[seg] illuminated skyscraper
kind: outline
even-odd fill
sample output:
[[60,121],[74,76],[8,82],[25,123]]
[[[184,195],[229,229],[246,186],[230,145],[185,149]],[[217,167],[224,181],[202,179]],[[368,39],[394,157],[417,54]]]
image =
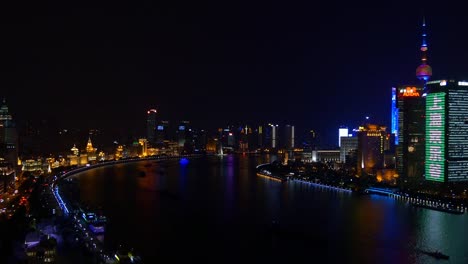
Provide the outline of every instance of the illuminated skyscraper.
[[349,131],[347,127],[340,127],[338,133],[338,146],[341,147],[341,137],[348,137],[349,135]]
[[262,149],[265,147],[264,144],[264,126],[260,125],[254,131],[254,142],[256,143],[252,145],[255,146],[256,149]]
[[422,178],[424,174],[425,132],[425,102],[426,84],[432,75],[432,69],[427,63],[427,53],[428,49],[425,19],[423,17],[422,30],[422,43],[420,48],[421,54],[421,63],[416,70],[416,77],[423,82],[421,85],[401,85],[396,88],[392,87],[392,132],[395,136],[396,154],[396,166],[400,179],[404,180]]
[[352,163],[350,162],[355,161],[357,162],[355,158],[357,149],[358,147],[358,138],[356,137],[348,136],[346,137],[342,137],[341,139],[340,154],[340,161],[343,163]]
[[156,113],[157,113],[156,109],[151,109],[147,111],[147,139],[150,144],[154,144],[155,142],[156,124]]
[[386,127],[373,124],[367,124],[364,126],[359,127],[358,136],[358,143],[357,158],[358,162],[357,167],[357,174],[360,175],[366,174],[375,175],[378,169],[384,169],[384,152],[386,144],[387,136]]
[[177,143],[179,147],[183,147],[186,143],[187,142],[191,142],[191,133],[192,129],[190,127],[190,121],[184,120],[180,122],[176,131],[177,139]]
[[306,137],[307,145],[308,145],[310,150],[314,150],[317,149],[318,143],[317,136],[317,132],[316,134],[315,130],[311,130],[307,132]]
[[8,106],[6,105],[6,101],[7,100],[3,99],[3,103],[0,109],[0,158],[3,158],[6,162],[10,163],[12,167],[16,169],[18,162],[18,141],[17,130],[12,118],[9,112]]
[[468,81],[445,80],[427,81],[426,112],[426,135],[425,176],[426,180],[444,182],[468,181]]
[[266,146],[267,148],[276,149],[278,148],[278,125],[275,125],[270,123],[264,127],[265,131],[264,129],[266,144]]
[[172,140],[173,139],[173,135],[172,130],[171,130],[169,121],[165,120],[161,120],[157,125],[155,133],[155,140],[157,145],[159,145],[163,144],[164,141]]
[[252,128],[247,125],[243,126],[242,126],[239,132],[239,147],[240,151],[248,151],[252,149],[253,149],[254,144],[253,143],[253,139]]
[[206,146],[208,141],[208,138],[207,131],[203,129],[193,129],[192,133],[193,137],[194,145],[194,151],[197,152],[203,152],[206,150]]
[[392,87],[391,107],[391,133],[394,134],[395,138],[395,145],[397,145],[399,144],[398,133],[398,117],[397,98],[397,89],[396,87]]
[[396,147],[396,163],[398,173],[401,179],[414,178],[420,178],[424,176],[425,130],[425,98],[422,96],[423,92],[423,86],[418,86],[402,85],[397,88],[397,94],[398,128],[396,137],[399,137],[399,143]]
[[294,148],[295,146],[295,127],[292,125],[287,125],[285,126],[285,130],[284,137],[285,135],[284,142],[284,146],[285,148],[290,150]]
[[11,185],[14,181],[15,176],[18,169],[18,142],[17,131],[12,119],[12,117],[9,113],[5,98],[1,107],[0,108],[0,183],[0,187],[3,192],[7,191],[7,186]]

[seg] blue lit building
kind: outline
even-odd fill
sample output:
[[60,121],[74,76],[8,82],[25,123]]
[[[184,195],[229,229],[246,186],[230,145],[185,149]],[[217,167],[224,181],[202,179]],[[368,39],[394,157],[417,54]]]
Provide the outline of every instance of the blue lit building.
[[395,135],[395,145],[397,145],[399,144],[398,135],[398,117],[397,98],[397,88],[393,87],[392,88],[391,107],[391,133]]

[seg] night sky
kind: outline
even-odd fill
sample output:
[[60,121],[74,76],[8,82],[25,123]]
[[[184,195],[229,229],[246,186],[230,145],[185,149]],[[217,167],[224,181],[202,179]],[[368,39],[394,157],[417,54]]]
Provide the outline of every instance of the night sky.
[[146,109],[156,108],[161,118],[174,121],[189,120],[199,128],[214,128],[237,122],[252,124],[267,122],[296,125],[298,132],[314,129],[327,141],[335,143],[339,125],[356,127],[368,116],[376,123],[390,126],[390,95],[392,85],[417,83],[414,72],[420,61],[419,49],[422,15],[426,16],[429,48],[428,61],[434,72],[433,79],[452,77],[468,80],[468,8],[460,5],[454,6],[446,2],[425,6],[387,1],[369,6],[352,1],[348,4],[318,4],[313,1],[254,2],[228,1],[201,2],[155,1],[99,4],[97,0],[92,7],[74,6],[68,3],[36,3],[29,6],[21,2],[1,8],[1,96],[5,97],[15,120],[49,119],[65,127],[113,129],[118,127],[144,133]]

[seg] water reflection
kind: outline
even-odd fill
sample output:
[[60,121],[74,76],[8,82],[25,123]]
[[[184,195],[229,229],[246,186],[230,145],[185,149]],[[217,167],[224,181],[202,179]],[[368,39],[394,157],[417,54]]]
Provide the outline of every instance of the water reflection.
[[232,218],[232,214],[234,202],[234,166],[235,168],[234,160],[234,156],[231,154],[227,156],[227,157],[223,163],[224,164],[220,169],[222,172],[223,177],[224,175],[224,187],[225,193],[224,202],[225,200],[224,207],[224,214],[225,218],[230,219]]
[[[418,232],[414,234],[415,240],[415,248],[424,251],[434,251],[438,250],[450,256],[450,263],[468,263],[468,251],[465,246],[468,241],[466,234],[468,233],[468,221],[465,215],[461,216],[448,214],[447,213],[431,210],[420,210],[423,208],[412,208],[417,217],[418,228],[416,229]],[[426,254],[416,254],[416,263],[438,263],[439,260],[437,260]]]
[[[349,194],[300,182],[281,182],[255,176],[255,166],[275,160],[276,156],[229,155],[222,158],[212,157],[192,159],[185,165],[177,161],[155,162],[145,168],[144,163],[137,163],[100,168],[80,174],[81,199],[102,206],[110,220],[105,236],[105,243],[109,245],[121,243],[131,244],[150,263],[166,261],[176,262],[187,261],[192,262],[205,260],[208,253],[218,256],[221,263],[250,260],[273,263],[298,262],[305,259],[312,263],[319,256],[328,259],[327,263],[437,263],[435,259],[417,250],[440,250],[450,256],[450,263],[468,263],[467,251],[465,247],[468,237],[468,215],[453,215],[421,208],[410,207],[404,202],[381,196],[368,196],[356,197]],[[279,229],[272,233],[270,228],[273,219],[279,221]],[[140,170],[145,170],[145,177],[138,177]]]

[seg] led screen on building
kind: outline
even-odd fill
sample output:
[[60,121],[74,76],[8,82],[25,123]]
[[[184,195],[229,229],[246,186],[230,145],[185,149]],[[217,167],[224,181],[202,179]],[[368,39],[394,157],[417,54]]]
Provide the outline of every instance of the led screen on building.
[[439,181],[443,182],[445,173],[445,106],[445,92],[441,92],[437,93],[428,94],[426,98],[426,149],[425,176],[426,180]]

